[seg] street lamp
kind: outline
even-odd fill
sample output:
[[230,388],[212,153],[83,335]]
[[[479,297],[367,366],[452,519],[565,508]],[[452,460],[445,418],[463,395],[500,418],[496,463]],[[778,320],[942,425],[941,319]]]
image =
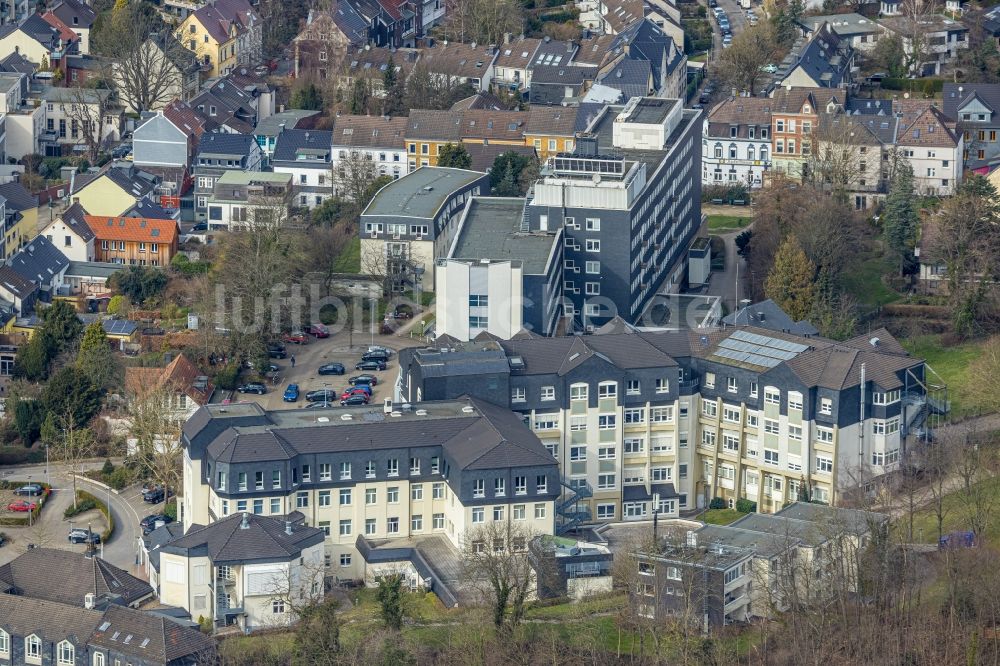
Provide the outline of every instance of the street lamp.
[[49,473],[49,446],[46,442],[45,447],[46,458],[45,471],[46,484],[51,486],[50,478]]
[[329,384],[325,381],[323,384],[323,407],[326,408],[328,407],[328,400],[329,396],[328,389]]

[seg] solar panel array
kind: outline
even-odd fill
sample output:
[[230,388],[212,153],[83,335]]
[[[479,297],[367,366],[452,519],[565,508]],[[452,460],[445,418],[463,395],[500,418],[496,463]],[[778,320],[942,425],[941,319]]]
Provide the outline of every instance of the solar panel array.
[[713,355],[733,361],[768,368],[774,367],[785,361],[793,359],[796,355],[808,349],[808,345],[743,331],[737,331],[720,343]]

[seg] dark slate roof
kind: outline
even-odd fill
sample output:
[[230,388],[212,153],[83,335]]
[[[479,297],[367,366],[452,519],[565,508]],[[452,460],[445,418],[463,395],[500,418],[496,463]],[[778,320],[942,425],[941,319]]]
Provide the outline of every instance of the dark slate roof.
[[[649,63],[654,81],[654,86],[658,86],[662,74],[661,70],[665,63],[668,71],[672,71],[681,60],[683,55],[673,43],[673,39],[665,33],[654,23],[647,18],[634,23],[615,37],[610,50],[627,49],[626,60],[645,61]],[[604,85],[615,86],[605,81]],[[646,95],[648,91],[644,91],[639,95]],[[664,64],[664,56],[665,52],[667,57]]]
[[474,405],[484,418],[477,419],[445,443],[445,450],[461,469],[492,469],[506,467],[548,466],[553,464],[552,456],[542,445],[536,435],[524,425],[520,415],[506,408],[473,399]]
[[120,217],[131,218],[139,218],[165,220],[174,219],[174,214],[169,212],[158,204],[152,202],[147,199],[143,199],[134,206],[123,213]]
[[45,236],[38,236],[9,259],[8,265],[25,280],[32,282],[37,285],[48,283],[53,276],[68,266],[69,261],[61,251]]
[[134,168],[118,167],[108,168],[105,174],[109,179],[120,187],[125,191],[137,197],[144,197],[155,188],[156,184],[152,175],[144,173]]
[[[282,161],[297,162],[297,166],[307,166],[329,164],[333,132],[328,130],[313,130],[286,129],[278,135],[273,156],[273,161]],[[306,154],[322,158],[315,160],[298,160],[298,154]]]
[[788,71],[790,72],[799,67],[814,81],[820,86],[826,88],[838,88],[845,80],[849,74],[850,57],[846,57],[852,50],[849,44],[830,29],[829,24],[824,23],[815,33],[802,50],[797,60]]
[[23,54],[17,53],[12,53],[0,61],[0,70],[7,72],[18,73],[23,73],[30,77],[36,71],[37,65],[28,60]]
[[584,102],[579,105],[575,125],[575,132],[585,132],[590,125],[602,112],[606,105],[601,103]]
[[104,612],[102,621],[90,640],[90,644],[132,656],[144,663],[166,664],[186,658],[194,659],[193,663],[212,663],[211,657],[216,653],[216,645],[213,639],[197,630],[184,627],[168,618],[122,607],[110,607]]
[[2,266],[0,269],[0,284],[9,291],[19,298],[25,298],[39,288],[32,282],[23,278],[9,266]]
[[0,195],[6,200],[8,209],[19,211],[23,211],[32,209],[38,207],[38,197],[30,193],[22,184],[15,182],[0,184]]
[[40,14],[31,14],[20,22],[19,26],[22,31],[45,46],[47,46],[59,37],[59,32],[42,18]]
[[95,235],[90,227],[86,222],[84,218],[88,213],[79,202],[74,202],[71,206],[64,211],[61,217],[64,223],[71,227],[84,242],[88,242],[94,239]]
[[624,486],[622,495],[624,501],[650,500],[654,494],[659,494],[661,498],[671,498],[680,497],[672,483],[652,483],[648,492],[645,485],[638,485]]
[[746,306],[735,313],[730,314],[723,318],[723,323],[730,325],[750,325],[776,331],[782,331],[809,336],[817,335],[819,331],[812,324],[805,320],[796,322],[770,298],[760,302]]
[[355,8],[349,0],[340,0],[334,3],[330,13],[335,24],[353,44],[365,44],[368,40],[368,21]]
[[580,85],[589,80],[593,80],[597,72],[597,67],[563,65],[559,66],[549,65],[538,65],[533,68],[532,79],[532,84],[555,84],[575,86]]
[[675,360],[652,344],[643,335],[619,335],[572,336],[559,338],[539,338],[504,341],[500,343],[509,356],[519,356],[524,360],[526,374],[555,374],[564,375],[582,364],[595,358],[624,369],[651,368],[677,366]]
[[303,549],[323,542],[325,535],[321,530],[289,521],[291,534],[286,533],[286,522],[272,517],[250,514],[236,514],[206,526],[194,526],[183,536],[162,547],[161,552],[184,554],[192,551],[209,556],[214,564],[260,560],[286,560],[298,557]]
[[543,274],[549,260],[553,255],[553,248],[557,238],[556,234],[520,232],[520,221],[525,199],[516,198],[474,197],[464,217],[459,234],[449,258],[477,261],[484,259],[521,262],[525,274]]
[[622,59],[610,70],[605,74],[598,78],[597,83],[619,90],[628,98],[646,96],[650,91],[650,79],[652,72],[651,64],[648,60]]
[[62,0],[50,9],[62,22],[72,29],[90,29],[96,18],[96,12],[88,5],[77,0]]
[[226,155],[247,156],[251,151],[254,137],[250,135],[225,133],[210,133],[203,135],[199,144],[198,158],[209,155]]
[[[34,634],[38,636],[45,642],[58,642],[69,638],[81,650],[102,622],[103,612],[85,609],[75,606],[21,596],[0,593],[0,627],[10,634],[22,637]],[[58,572],[49,572],[54,579],[59,577]]]
[[942,110],[945,116],[953,120],[959,120],[959,108],[966,105],[973,97],[977,97],[988,107],[994,110],[1000,110],[1000,84],[978,83],[945,83],[943,87],[943,99]]
[[154,569],[159,572],[159,556],[161,547],[183,535],[183,524],[179,522],[173,522],[161,526],[155,529],[147,535],[143,537],[144,544],[147,552],[147,556]]
[[[82,553],[46,548],[36,548],[28,550],[0,569],[0,579],[18,590],[19,594],[28,597],[83,607],[86,593],[95,594],[98,598],[119,597],[124,605],[130,605],[152,595],[154,591],[149,584],[97,557],[89,558]],[[39,571],[60,572],[58,577],[37,575]]]

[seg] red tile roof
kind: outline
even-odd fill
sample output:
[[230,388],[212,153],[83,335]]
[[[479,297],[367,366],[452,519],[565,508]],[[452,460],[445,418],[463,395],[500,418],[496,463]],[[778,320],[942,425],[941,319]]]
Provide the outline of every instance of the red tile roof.
[[173,243],[178,239],[178,226],[175,220],[95,216],[87,214],[84,218],[98,240],[110,240]]

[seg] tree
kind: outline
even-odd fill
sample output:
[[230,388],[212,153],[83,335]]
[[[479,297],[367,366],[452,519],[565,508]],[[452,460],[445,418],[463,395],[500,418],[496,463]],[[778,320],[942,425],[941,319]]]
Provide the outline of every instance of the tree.
[[133,443],[131,453],[138,462],[140,468],[155,482],[166,488],[177,488],[180,484],[183,449],[180,440],[180,421],[171,408],[175,394],[184,387],[166,385],[150,386],[128,386],[128,433]]
[[475,94],[475,88],[469,84],[452,77],[443,77],[432,75],[424,65],[418,62],[405,83],[405,99],[404,108],[416,109],[444,110],[449,108],[457,101]]
[[296,611],[299,619],[295,629],[295,638],[293,644],[292,665],[297,666],[337,666],[340,662],[340,630],[341,622],[336,613],[338,602],[332,597],[303,607]]
[[404,105],[405,89],[404,81],[399,76],[396,65],[391,55],[390,56],[383,76],[382,85],[382,115],[387,116],[393,116],[402,114],[406,110]]
[[491,188],[496,196],[520,196],[525,193],[537,174],[537,160],[513,151],[508,151],[496,157],[490,171]]
[[905,160],[897,168],[895,176],[891,182],[882,217],[883,231],[887,248],[898,260],[900,275],[903,275],[914,262],[913,254],[919,221],[917,211],[914,204],[914,184],[912,167]]
[[50,363],[57,353],[57,345],[49,333],[42,329],[35,332],[27,343],[20,346],[15,357],[14,376],[33,381],[39,381],[45,379],[48,375]]
[[368,78],[363,76],[359,76],[354,79],[349,102],[349,109],[352,114],[361,115],[366,115],[370,113],[370,106],[374,97],[371,84]]
[[168,278],[165,272],[159,268],[139,266],[130,266],[113,274],[109,280],[109,286],[128,298],[131,302],[142,303],[159,296],[164,290],[168,282]]
[[121,370],[119,362],[112,350],[107,337],[100,322],[94,322],[87,327],[81,341],[76,360],[76,366],[79,371],[89,378],[92,384],[102,390],[109,390],[121,384]]
[[79,132],[79,136],[86,149],[86,157],[92,163],[98,162],[100,154],[107,145],[111,134],[105,130],[113,126],[110,121],[116,111],[121,112],[115,91],[105,89],[89,88],[79,85],[70,88],[69,101],[65,106],[72,132]]
[[352,150],[343,158],[338,161],[333,173],[333,180],[335,192],[348,201],[353,202],[358,206],[359,211],[363,209],[365,196],[372,184],[378,179],[379,175],[375,163],[367,153]]
[[495,44],[503,44],[505,35],[520,35],[523,31],[523,10],[519,0],[446,0],[445,22],[440,28],[441,38],[466,43],[473,42],[484,45]]
[[311,110],[316,110],[318,111],[323,109],[323,97],[321,92],[315,84],[310,82],[297,89],[292,95],[290,103],[291,107],[296,109]]
[[523,618],[526,602],[532,590],[532,585],[535,574],[527,552],[528,544],[536,535],[512,520],[488,522],[474,527],[466,534],[463,558],[466,579],[474,586],[478,586],[491,610],[494,627],[505,637],[510,637]]
[[[14,418],[14,424],[22,443],[26,447],[31,447],[40,435],[41,427],[45,417],[44,407],[40,401],[31,397],[26,398],[22,397],[16,401],[12,407]],[[12,408],[9,401],[8,408]]]
[[880,36],[871,53],[871,60],[891,77],[901,77],[906,76],[906,56],[902,40],[896,33],[888,33]]
[[118,294],[110,298],[108,303],[107,310],[108,314],[116,316],[125,316],[131,307],[128,299],[125,295]]
[[39,314],[42,321],[42,330],[48,334],[55,345],[58,352],[62,352],[73,345],[80,336],[83,330],[83,325],[72,306],[67,301],[57,300],[50,306],[40,311]]
[[718,75],[729,86],[740,92],[745,91],[755,95],[758,89],[758,83],[768,76],[763,69],[766,65],[774,63],[777,58],[779,45],[776,29],[769,23],[762,22],[755,26],[750,26],[734,38],[730,48],[723,50],[718,62]]
[[814,265],[809,260],[794,236],[789,236],[778,249],[773,266],[766,281],[765,290],[767,297],[772,299],[794,320],[804,320],[811,311],[815,294],[814,285],[816,270]]
[[440,147],[437,166],[464,169],[469,169],[471,166],[471,157],[463,144],[459,143],[448,143]]
[[99,29],[94,31],[93,50],[108,59],[110,71],[104,73],[108,79],[113,81],[123,103],[134,113],[160,108],[172,101],[181,93],[185,77],[190,75],[198,66],[195,54],[185,49],[169,31],[154,8],[146,3],[132,2],[110,13],[100,24]]
[[86,426],[101,407],[101,397],[99,389],[95,387],[88,377],[73,366],[66,366],[55,372],[49,380],[42,393],[42,401],[47,412],[52,413],[63,422],[61,427],[66,427],[69,422],[78,427]]
[[404,616],[403,601],[403,584],[404,576],[400,573],[395,573],[382,576],[378,581],[376,595],[379,605],[380,618],[387,628],[396,631],[401,630]]

